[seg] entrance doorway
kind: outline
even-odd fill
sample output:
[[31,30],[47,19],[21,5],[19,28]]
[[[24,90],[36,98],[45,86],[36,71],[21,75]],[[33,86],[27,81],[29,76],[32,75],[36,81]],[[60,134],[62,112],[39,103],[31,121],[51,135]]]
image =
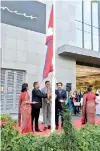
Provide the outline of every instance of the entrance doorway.
[[82,90],[85,91],[88,85],[91,85],[89,84],[93,85],[93,90],[95,93],[97,89],[100,89],[100,68],[93,67],[80,65],[76,65],[76,86],[78,90]]

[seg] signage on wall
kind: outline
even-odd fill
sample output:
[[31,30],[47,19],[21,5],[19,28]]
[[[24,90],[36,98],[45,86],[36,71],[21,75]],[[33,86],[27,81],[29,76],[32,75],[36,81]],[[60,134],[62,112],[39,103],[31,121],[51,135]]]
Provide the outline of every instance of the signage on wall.
[[12,87],[8,87],[7,91],[8,89],[8,92],[12,92]]
[[37,19],[37,17],[30,15],[25,14],[27,13],[19,13],[19,12],[15,10],[15,11],[10,10],[8,7],[3,7],[5,6],[1,7],[0,7],[2,10],[6,10],[11,13],[15,13],[17,15],[21,16],[32,19]]
[[[39,1],[2,1],[1,4],[0,8],[1,10],[1,17],[2,15],[1,21],[2,23],[13,26],[22,28],[24,29],[33,31],[45,34],[46,32],[46,4],[38,2]],[[42,23],[41,21],[42,19]],[[41,27],[40,25],[41,23]]]

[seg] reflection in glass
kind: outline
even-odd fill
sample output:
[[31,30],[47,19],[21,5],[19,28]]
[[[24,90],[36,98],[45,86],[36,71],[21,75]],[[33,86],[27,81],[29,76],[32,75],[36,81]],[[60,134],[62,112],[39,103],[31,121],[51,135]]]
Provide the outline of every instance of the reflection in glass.
[[82,30],[80,30],[76,29],[76,34],[77,32],[76,39],[76,46],[82,48]]
[[98,29],[98,3],[92,3],[92,14],[93,26],[97,27]]
[[[89,49],[91,50],[93,45],[93,49],[94,51],[98,51],[99,47],[99,36],[98,21],[98,3],[92,3],[92,6],[90,1],[85,1],[82,3],[82,1],[77,1],[76,4],[76,22],[75,20],[76,28],[76,45],[77,47],[81,47],[82,49],[82,42],[84,42],[84,47],[85,49]],[[82,20],[82,5],[83,3],[84,9],[83,13],[84,19],[82,23]],[[91,15],[91,11],[92,12],[92,16]],[[92,19],[91,21],[91,16],[92,18]],[[83,24],[84,26],[81,25]],[[91,24],[92,22],[92,26]],[[91,9],[92,7],[92,10]],[[93,41],[93,44],[92,43]]]
[[92,9],[93,7],[92,11],[92,15],[93,27],[93,49],[94,51],[98,51],[99,47],[99,35],[98,22],[98,3],[92,3]]
[[76,21],[76,28],[82,30],[82,22],[78,21]]
[[94,27],[93,28],[93,49],[94,51],[98,51],[99,47],[99,42],[98,29]]
[[84,48],[87,49],[91,49],[91,26],[84,24]]
[[76,4],[76,20],[83,22],[82,21],[82,1],[77,1]]
[[81,47],[82,49],[82,1],[77,1],[76,4],[76,22],[75,20],[76,28],[76,45],[77,47]]
[[91,25],[91,5],[90,1],[84,1],[84,23],[86,23],[90,25]]
[[91,26],[84,24],[84,32],[92,34],[91,33]]
[[84,36],[84,48],[87,49],[91,49],[91,34],[90,33],[86,33],[85,31]]

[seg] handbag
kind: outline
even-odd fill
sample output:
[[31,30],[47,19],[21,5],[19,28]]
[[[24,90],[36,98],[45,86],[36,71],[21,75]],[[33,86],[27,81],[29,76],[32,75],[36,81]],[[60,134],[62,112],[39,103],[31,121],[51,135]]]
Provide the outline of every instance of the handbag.
[[74,102],[74,106],[80,106],[80,102]]

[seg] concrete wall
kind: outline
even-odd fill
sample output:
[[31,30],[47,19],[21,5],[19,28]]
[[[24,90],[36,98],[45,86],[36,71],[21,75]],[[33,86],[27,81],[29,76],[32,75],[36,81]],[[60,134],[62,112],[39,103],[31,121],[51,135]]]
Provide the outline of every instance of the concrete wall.
[[56,4],[56,22],[55,20],[56,28],[56,46],[57,48],[65,44],[72,45],[76,45],[76,27],[75,23],[76,15],[75,16],[76,10],[76,3],[71,1],[72,2],[68,1],[57,1]]
[[23,70],[27,71],[27,80],[30,86],[31,86],[34,80],[42,81],[40,80],[42,80],[42,76],[41,78],[44,63],[44,59],[45,53],[46,48],[44,44],[45,42],[45,35],[43,34],[31,31],[8,25],[4,24],[1,24],[2,40],[1,38],[2,48],[2,68],[9,68],[14,69]]
[[[32,89],[32,83],[35,81],[39,81],[42,87],[45,84],[42,82],[42,78],[43,70],[45,59],[46,50],[47,50],[45,45],[46,35],[38,32],[36,32],[13,26],[2,23],[1,24],[1,49],[2,47],[0,54],[2,54],[2,63],[2,68],[7,68],[11,69],[24,70],[27,72],[26,79],[26,80],[29,84],[30,89]],[[46,18],[47,18],[46,22],[48,22],[48,16],[50,12],[51,6],[49,3],[46,8]],[[51,74],[49,77],[50,81],[51,79]]]
[[[42,86],[43,86],[42,79],[42,75],[45,58],[46,50],[45,41],[46,35],[44,34],[28,30],[13,26],[1,23],[1,36],[2,60],[2,68],[8,68],[13,69],[24,70],[27,72],[26,79],[26,80],[29,84],[31,90],[33,81],[39,81],[41,85]],[[66,43],[70,44],[74,43],[75,37],[73,36],[75,31],[73,26],[72,23],[73,22],[74,6],[69,2],[64,2],[56,5],[56,48],[61,45]],[[56,55],[56,78],[57,82],[60,81],[64,83],[64,86],[67,82],[69,83],[73,83],[73,90],[76,86],[76,61],[68,57],[63,57],[63,58],[57,55],[57,52]],[[50,13],[52,2],[48,1],[45,2],[46,6],[46,23],[48,26],[48,17]],[[49,78],[51,81],[52,73],[51,75],[50,73]]]
[[[42,88],[44,84],[42,81],[42,74],[44,65],[46,50],[45,42],[46,38],[46,35],[41,33],[13,26],[2,23],[1,24],[1,50],[0,55],[2,55],[0,62],[2,63],[2,68],[7,68],[12,69],[23,70],[27,71],[26,80],[29,84],[30,89],[30,93],[31,95],[32,83],[35,81],[39,81],[41,85]],[[74,13],[74,9],[73,5],[69,2],[64,2],[60,8],[60,4],[57,4],[56,7],[56,51],[58,47],[66,43],[69,44],[74,44],[75,36],[74,38],[75,31],[73,26],[72,23],[73,22],[71,18],[72,17]],[[73,84],[72,86],[74,90],[76,86],[76,61],[68,57],[64,57],[58,56],[56,52],[56,78],[57,82],[59,81],[63,82],[64,86],[67,82]],[[52,2],[48,1],[43,1],[46,5],[46,30],[47,32],[48,21],[51,8],[52,4]],[[50,74],[48,79],[51,81],[52,77],[52,74]],[[42,116],[40,116],[40,120],[42,121]],[[16,114],[15,117],[13,116],[16,120]]]
[[60,81],[64,83],[65,86],[67,82],[68,83],[72,83],[72,89],[75,89],[76,87],[76,61],[72,59],[69,57],[64,57],[58,56],[57,52],[57,48],[65,44],[71,45],[75,45],[76,41],[76,32],[75,21],[76,17],[75,14],[76,10],[75,3],[71,1],[57,1],[56,4],[56,12],[55,16],[56,20],[55,19],[56,27],[56,75],[57,81]]

